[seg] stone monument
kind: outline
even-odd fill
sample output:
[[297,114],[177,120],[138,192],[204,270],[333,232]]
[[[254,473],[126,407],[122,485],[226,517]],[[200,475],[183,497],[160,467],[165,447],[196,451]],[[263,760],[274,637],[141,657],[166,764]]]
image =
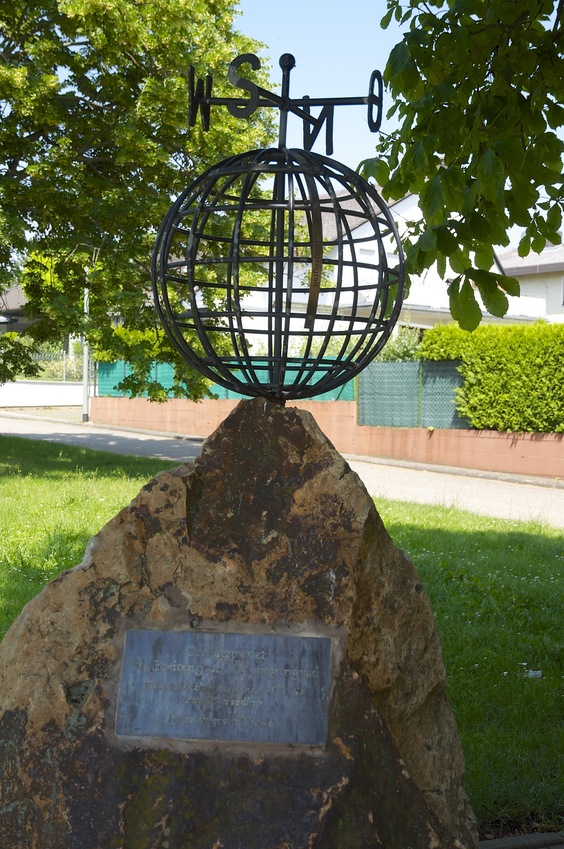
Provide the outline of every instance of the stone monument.
[[[208,376],[250,394],[207,440],[197,461],[159,475],[91,540],[81,564],[59,576],[25,607],[0,646],[0,846],[19,849],[476,849],[475,820],[463,788],[463,759],[455,723],[446,696],[440,644],[429,602],[413,565],[391,541],[364,486],[306,412],[284,405],[289,400],[326,391],[359,371],[383,346],[399,313],[403,283],[401,249],[391,218],[375,192],[345,167],[305,151],[287,151],[283,138],[278,149],[234,158],[207,173],[177,201],[160,230],[154,260],[155,296],[165,328],[179,350]],[[361,216],[379,247],[375,261],[365,264],[374,282],[360,276],[357,235],[350,219]],[[250,308],[245,264],[265,274],[266,308]],[[283,109],[308,115],[311,104],[289,100],[288,79],[292,57],[284,56]],[[208,123],[212,91],[191,80],[195,107]],[[229,108],[246,110],[269,99],[247,82],[252,104],[227,102]],[[271,191],[256,190],[258,173],[272,176]],[[328,355],[327,341],[334,336],[341,341],[338,357]],[[397,269],[389,262],[389,240],[397,244]],[[266,337],[266,349],[253,349],[249,337]],[[306,343],[298,356],[291,345],[301,332]],[[306,287],[293,283],[298,268],[305,271]],[[247,55],[233,62],[230,79],[243,61],[256,65]],[[367,105],[375,107],[373,74]]]

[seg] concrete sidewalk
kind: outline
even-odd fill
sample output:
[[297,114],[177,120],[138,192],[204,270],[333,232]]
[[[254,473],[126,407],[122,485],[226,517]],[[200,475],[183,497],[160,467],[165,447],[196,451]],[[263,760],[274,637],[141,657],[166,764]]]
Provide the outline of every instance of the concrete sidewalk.
[[[479,472],[443,467],[408,464],[390,460],[347,456],[348,462],[364,483],[370,494],[376,498],[440,505],[446,508],[455,507],[480,515],[518,521],[529,521],[564,529],[564,481]],[[199,454],[203,440],[197,437],[104,427],[81,422],[81,411],[76,408],[51,408],[16,410],[0,410],[0,434],[14,435],[124,454],[131,454],[181,462],[194,458]]]

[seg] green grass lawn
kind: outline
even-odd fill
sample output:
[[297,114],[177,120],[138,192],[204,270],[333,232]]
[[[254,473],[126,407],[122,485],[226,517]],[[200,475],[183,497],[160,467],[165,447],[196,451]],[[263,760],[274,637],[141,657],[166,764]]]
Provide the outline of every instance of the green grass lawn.
[[[527,830],[562,827],[564,774],[563,770],[562,675],[563,671],[562,618],[564,541],[561,533],[541,526],[479,517],[458,510],[378,500],[377,507],[393,539],[413,560],[428,591],[442,637],[451,702],[457,718],[467,762],[467,788],[483,834],[515,826]],[[0,436],[0,639],[26,602],[51,578],[81,561],[88,539],[131,500],[153,474],[176,464]]]
[[467,764],[466,786],[483,832],[519,828],[529,831],[546,828],[562,829],[564,808],[564,745],[562,695],[564,663],[563,594],[564,539],[561,532],[535,524],[485,518],[453,509],[380,501],[376,505],[394,541],[412,558],[427,589],[442,638],[444,660],[448,675],[450,700],[458,722]]
[[36,595],[46,583],[62,571],[81,562],[88,540],[128,502],[153,475],[165,468],[173,468],[178,463],[123,456],[14,437],[0,436],[0,639],[26,602]]

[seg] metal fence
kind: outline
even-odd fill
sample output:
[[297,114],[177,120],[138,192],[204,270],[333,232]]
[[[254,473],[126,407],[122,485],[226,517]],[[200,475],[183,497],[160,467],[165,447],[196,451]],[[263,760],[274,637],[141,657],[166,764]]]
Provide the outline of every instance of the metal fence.
[[[68,356],[64,350],[57,352],[43,352],[32,354],[32,358],[36,364],[38,364],[41,370],[35,379],[40,380],[69,382],[80,382],[83,378],[83,364],[82,355],[76,356]],[[89,360],[89,371],[90,381],[93,382],[95,366],[93,362]]]
[[[457,390],[463,383],[455,362],[381,362],[375,361],[359,374],[356,385],[354,380],[333,391],[317,397],[316,400],[338,400],[353,401],[358,395],[358,424],[370,426],[457,428],[470,428],[469,423],[457,414],[455,403]],[[113,388],[130,372],[127,363],[121,361],[114,363],[98,363],[98,395],[121,397],[124,393]],[[154,364],[150,378],[157,380],[167,389],[173,386],[173,367],[168,364]],[[210,388],[219,399],[239,399],[243,396],[214,384]]]
[[374,361],[359,375],[358,400],[358,424],[370,426],[456,428],[470,428],[469,423],[457,414],[455,403],[457,390],[462,384],[462,379],[458,371],[458,364],[454,362],[382,362]]
[[[105,396],[121,397],[125,394],[114,387],[127,376],[129,372],[128,364],[123,361],[113,363],[99,362],[98,367],[98,395]],[[317,396],[315,400],[336,400],[355,401],[355,381],[351,380],[350,382],[327,393]],[[151,379],[159,381],[166,390],[170,389],[173,384],[174,371],[172,366],[168,364],[154,363],[151,372]],[[213,383],[210,388],[212,393],[221,399],[240,399],[246,397]]]

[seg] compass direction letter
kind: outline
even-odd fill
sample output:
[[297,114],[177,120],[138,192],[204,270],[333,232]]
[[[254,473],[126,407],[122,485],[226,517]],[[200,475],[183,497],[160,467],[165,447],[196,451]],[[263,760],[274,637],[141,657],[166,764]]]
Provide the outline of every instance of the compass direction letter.
[[205,82],[201,79],[195,80],[195,71],[193,66],[190,66],[188,79],[189,87],[189,127],[195,127],[198,111],[201,110],[202,127],[205,132],[209,131],[210,121],[210,107],[209,98],[211,98],[212,88],[212,77],[210,74],[206,75]]
[[[317,118],[312,118],[311,124],[305,120],[303,122],[303,135],[304,149],[309,152],[312,148],[321,130],[324,123],[326,122],[326,155],[331,156],[333,152],[333,130],[334,108],[333,104],[329,104],[324,106],[321,112]],[[302,99],[303,105],[303,109],[306,115],[310,116],[310,108],[307,102],[307,96]]]
[[229,113],[236,118],[243,118],[250,117],[256,109],[259,103],[259,90],[256,84],[238,75],[237,71],[241,64],[250,64],[253,70],[259,70],[261,66],[260,59],[254,54],[248,53],[241,55],[231,62],[228,68],[228,78],[230,83],[235,86],[249,92],[249,99],[245,102],[237,101],[233,101],[227,104]]

